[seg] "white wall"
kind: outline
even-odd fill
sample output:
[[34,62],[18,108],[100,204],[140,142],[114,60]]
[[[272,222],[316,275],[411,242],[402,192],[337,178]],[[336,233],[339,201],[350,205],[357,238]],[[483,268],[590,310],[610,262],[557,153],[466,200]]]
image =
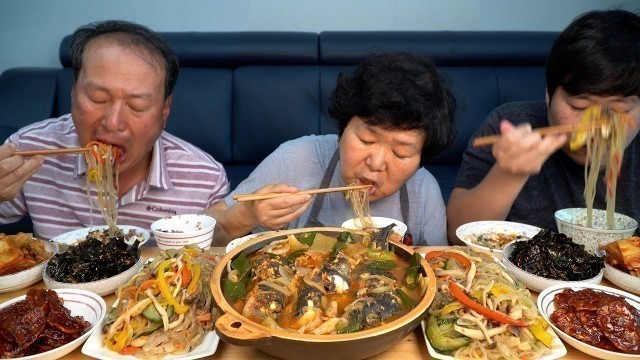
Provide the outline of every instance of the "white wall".
[[79,26],[93,21],[116,18],[134,21],[148,26],[157,31],[263,31],[274,30],[319,32],[325,30],[513,30],[560,31],[577,15],[588,10],[619,8],[640,12],[640,0],[404,0],[156,0],[0,0],[0,73],[8,68],[22,66],[59,67],[58,52],[60,40]]

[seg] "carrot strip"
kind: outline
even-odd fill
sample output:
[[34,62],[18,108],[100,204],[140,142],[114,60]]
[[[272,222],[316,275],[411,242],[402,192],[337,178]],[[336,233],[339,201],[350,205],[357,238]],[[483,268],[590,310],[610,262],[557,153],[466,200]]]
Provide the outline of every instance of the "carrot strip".
[[527,322],[519,320],[514,320],[507,315],[490,309],[476,302],[472,298],[468,297],[462,288],[450,280],[448,283],[451,294],[463,304],[472,310],[492,320],[499,321],[497,322],[523,327],[528,327],[529,325]]

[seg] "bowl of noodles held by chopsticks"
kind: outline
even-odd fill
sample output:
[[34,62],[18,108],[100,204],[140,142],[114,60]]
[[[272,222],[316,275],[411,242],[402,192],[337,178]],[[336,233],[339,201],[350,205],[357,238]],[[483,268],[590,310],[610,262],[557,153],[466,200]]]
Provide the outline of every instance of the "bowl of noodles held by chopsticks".
[[[570,151],[586,150],[586,156],[584,176],[585,187],[584,192],[585,208],[567,208],[556,211],[555,217],[559,232],[563,233],[572,238],[577,244],[583,244],[588,252],[595,253],[598,246],[632,236],[638,225],[636,220],[626,215],[615,212],[617,182],[620,177],[627,137],[628,130],[636,126],[634,119],[627,113],[615,111],[606,106],[592,105],[583,112],[580,121],[581,130],[573,132],[569,144]],[[604,168],[604,177],[606,210],[594,209],[597,185]]]
[[593,209],[591,226],[587,226],[588,220],[588,212],[586,208],[567,208],[556,211],[554,215],[555,217],[559,232],[564,234],[573,239],[575,243],[585,245],[585,250],[590,253],[594,254],[599,246],[610,243],[617,240],[631,237],[634,233],[638,226],[638,221],[628,216],[615,212],[613,218],[613,227],[609,228],[607,224],[607,213],[605,210]]
[[218,306],[224,313],[216,323],[216,330],[222,340],[230,344],[241,346],[254,346],[259,350],[282,359],[326,360],[337,356],[343,359],[365,359],[380,353],[394,345],[418,326],[435,292],[435,277],[431,269],[420,255],[407,246],[389,240],[389,230],[349,230],[341,228],[318,227],[280,231],[263,235],[232,250],[221,261],[214,271],[211,280],[211,290]]

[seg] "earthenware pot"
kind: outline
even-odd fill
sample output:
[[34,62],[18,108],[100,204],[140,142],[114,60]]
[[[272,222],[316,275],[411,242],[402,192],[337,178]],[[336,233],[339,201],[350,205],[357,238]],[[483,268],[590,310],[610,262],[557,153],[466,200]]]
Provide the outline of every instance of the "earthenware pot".
[[[222,281],[227,275],[227,264],[245,251],[252,253],[275,240],[283,239],[288,235],[315,231],[335,236],[346,230],[341,228],[324,228],[307,228],[274,232],[254,238],[228,253],[215,268],[210,281],[213,296],[223,315],[216,321],[216,330],[222,340],[230,344],[241,346],[254,346],[259,350],[282,359],[296,359],[315,360],[364,359],[380,353],[388,349],[405,337],[417,327],[426,314],[427,310],[433,299],[436,291],[436,280],[433,270],[423,258],[420,263],[420,271],[427,279],[427,290],[418,305],[400,318],[381,326],[349,334],[327,335],[297,334],[267,328],[244,317],[232,307],[223,295]],[[408,261],[413,253],[412,248],[395,242],[393,246],[396,255]]]

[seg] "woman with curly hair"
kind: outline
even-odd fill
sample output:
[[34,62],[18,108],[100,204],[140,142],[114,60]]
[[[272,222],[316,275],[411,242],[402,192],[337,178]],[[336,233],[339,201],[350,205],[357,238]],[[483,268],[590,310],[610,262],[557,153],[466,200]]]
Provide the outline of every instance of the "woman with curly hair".
[[423,57],[402,53],[388,53],[368,57],[350,74],[340,74],[329,103],[329,113],[337,122],[338,134],[306,136],[283,143],[255,169],[252,174],[221,202],[209,210],[232,239],[253,231],[316,226],[337,226],[353,216],[352,206],[342,193],[286,196],[264,200],[236,203],[232,196],[239,193],[294,192],[304,189],[345,186],[355,183],[372,185],[368,190],[371,215],[399,219],[406,223],[416,245],[447,245],[445,207],[437,180],[422,166],[450,145],[454,141],[456,103],[453,95],[431,61]]

